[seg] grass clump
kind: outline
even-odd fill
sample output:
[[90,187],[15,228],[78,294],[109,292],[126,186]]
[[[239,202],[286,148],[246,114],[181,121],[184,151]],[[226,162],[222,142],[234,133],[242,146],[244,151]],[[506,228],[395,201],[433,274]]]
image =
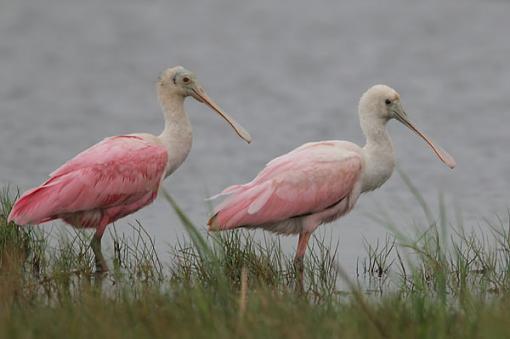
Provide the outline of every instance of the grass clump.
[[305,260],[305,294],[295,293],[293,259],[283,251],[278,240],[269,237],[257,242],[250,233],[234,232],[207,235],[192,223],[169,195],[165,195],[190,236],[170,248],[170,258],[159,259],[152,239],[139,223],[131,227],[131,232],[120,234],[112,227],[112,271],[107,277],[94,275],[92,254],[88,246],[89,236],[83,232],[66,231],[54,238],[35,228],[21,228],[5,220],[12,204],[7,193],[3,193],[0,214],[0,337],[59,337],[88,338],[92,337],[125,338],[158,337],[195,338],[329,338],[506,338],[510,333],[510,327],[505,320],[510,317],[510,225],[503,221],[490,225],[491,232],[480,235],[449,224],[443,210],[435,217],[427,205],[427,220],[410,235],[395,231],[393,236],[375,244],[366,243],[367,255],[358,266],[358,277],[348,276],[336,262],[338,245],[323,239],[316,239]]

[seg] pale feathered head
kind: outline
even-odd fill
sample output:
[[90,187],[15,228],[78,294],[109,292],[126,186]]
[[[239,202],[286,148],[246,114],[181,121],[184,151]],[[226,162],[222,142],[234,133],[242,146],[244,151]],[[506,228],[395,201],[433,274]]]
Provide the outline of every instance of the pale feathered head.
[[218,113],[222,118],[226,120],[241,138],[250,143],[252,139],[249,133],[229,115],[220,108],[207,94],[197,80],[195,75],[190,71],[181,66],[177,66],[166,70],[161,73],[158,81],[158,85],[163,93],[182,95],[184,97],[190,96],[205,104]]
[[437,156],[450,168],[454,168],[456,164],[454,158],[441,148],[437,146],[422,132],[413,124],[412,124],[402,106],[399,93],[387,85],[375,85],[366,91],[361,97],[359,105],[359,113],[362,120],[375,122],[380,121],[384,123],[391,119],[396,119],[414,132],[423,139],[432,149]]

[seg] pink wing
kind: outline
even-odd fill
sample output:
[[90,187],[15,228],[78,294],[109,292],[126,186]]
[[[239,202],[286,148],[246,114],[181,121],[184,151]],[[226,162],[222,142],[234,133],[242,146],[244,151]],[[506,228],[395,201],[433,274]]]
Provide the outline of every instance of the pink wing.
[[273,160],[261,171],[253,181],[247,184],[232,186],[223,191],[220,195],[229,195],[215,210],[216,214],[209,222],[212,229],[226,229],[249,225],[258,225],[278,222],[293,217],[300,216],[321,211],[335,204],[347,196],[352,190],[361,173],[362,165],[362,157],[359,151],[359,147],[351,143],[336,141],[328,141],[306,144],[287,154]]
[[19,224],[32,224],[44,222],[57,218],[61,215],[98,209],[104,209],[122,205],[131,204],[144,197],[150,192],[157,192],[166,168],[168,156],[166,149],[161,145],[155,144],[139,136],[130,135],[107,138],[81,153],[52,173],[47,181],[40,186],[25,193],[15,204],[9,216],[9,220],[13,220]]

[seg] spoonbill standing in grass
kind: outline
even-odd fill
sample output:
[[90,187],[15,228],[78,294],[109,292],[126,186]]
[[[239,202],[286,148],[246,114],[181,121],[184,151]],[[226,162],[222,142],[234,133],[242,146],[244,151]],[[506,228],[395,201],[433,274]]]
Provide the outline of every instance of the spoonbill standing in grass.
[[448,153],[436,146],[410,122],[400,102],[399,94],[390,87],[383,85],[375,85],[362,95],[359,105],[359,115],[361,127],[366,138],[366,143],[363,148],[347,141],[324,141],[307,143],[282,156],[270,161],[262,171],[249,183],[229,187],[213,198],[226,195],[226,199],[215,208],[215,213],[208,222],[210,232],[238,228],[260,228],[280,234],[300,234],[294,261],[298,275],[298,287],[303,288],[303,259],[310,236],[319,225],[331,222],[349,212],[354,206],[360,194],[377,189],[391,176],[395,165],[395,159],[393,145],[385,127],[389,120],[396,119],[412,130],[424,140],[447,166],[454,169],[455,161]]
[[81,153],[52,173],[49,179],[41,185],[24,193],[14,205],[8,219],[19,224],[37,224],[60,218],[76,228],[96,228],[91,244],[95,256],[96,272],[106,272],[108,268],[101,251],[101,239],[107,225],[142,208],[155,200],[162,180],[175,171],[187,157],[192,144],[192,131],[189,119],[183,107],[185,97],[190,96],[212,108],[232,126],[239,136],[249,143],[251,139],[250,135],[215,103],[209,97],[197,81],[194,74],[182,67],[178,66],[166,70],[162,73],[157,84],[157,91],[164,114],[165,124],[163,132],[158,136],[143,133],[117,136],[107,138]]

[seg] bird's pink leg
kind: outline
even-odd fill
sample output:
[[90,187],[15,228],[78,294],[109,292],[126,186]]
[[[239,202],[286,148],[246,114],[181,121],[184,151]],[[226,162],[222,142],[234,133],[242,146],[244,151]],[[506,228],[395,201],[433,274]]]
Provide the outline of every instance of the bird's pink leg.
[[299,238],[298,243],[296,254],[294,260],[294,266],[296,270],[297,282],[296,287],[299,292],[304,292],[304,257],[308,244],[309,239],[311,235],[311,232],[306,232],[306,231],[299,234]]
[[91,241],[90,245],[93,251],[95,257],[95,261],[96,273],[100,274],[108,272],[108,267],[102,253],[101,246],[101,240],[107,225],[107,221],[101,220],[99,225]]

